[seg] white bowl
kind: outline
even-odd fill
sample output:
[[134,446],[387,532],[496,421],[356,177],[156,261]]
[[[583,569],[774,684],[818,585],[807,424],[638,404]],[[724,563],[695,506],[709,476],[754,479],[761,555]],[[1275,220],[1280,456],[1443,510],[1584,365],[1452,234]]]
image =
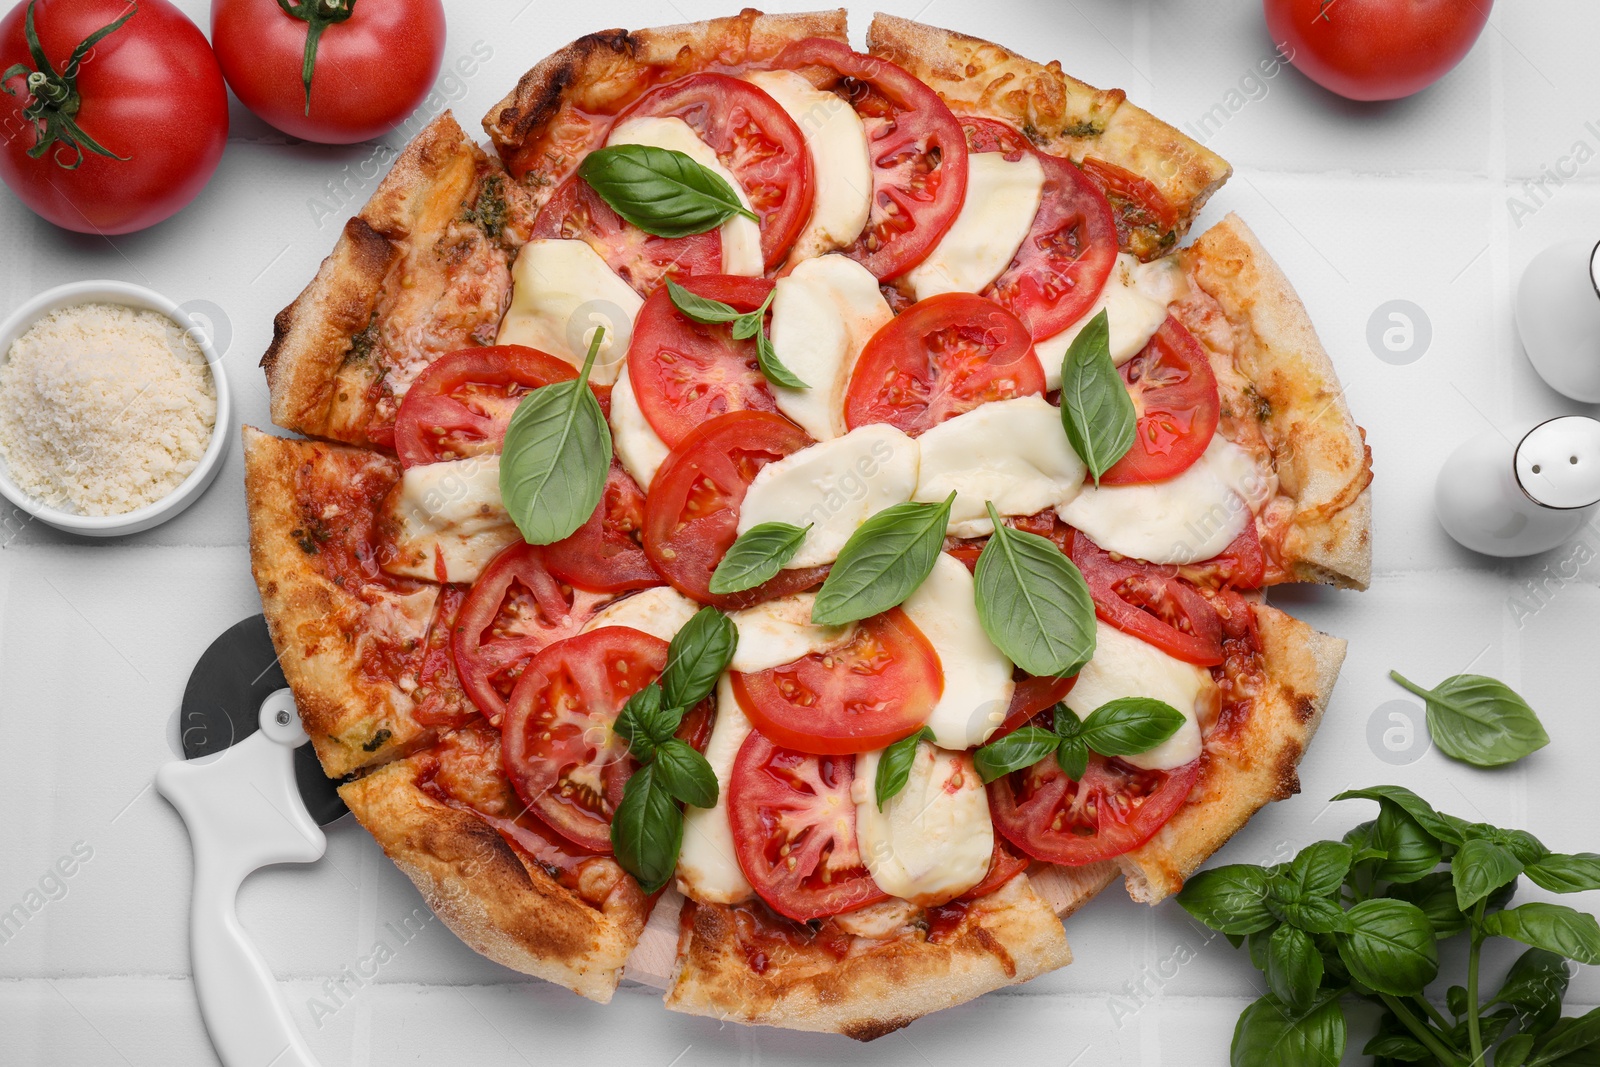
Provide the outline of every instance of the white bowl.
[[7,358],[13,342],[42,317],[55,310],[81,303],[106,303],[159,312],[171,318],[194,339],[206,358],[218,400],[212,436],[198,465],[173,491],[158,501],[120,515],[90,516],[61,510],[43,503],[23,490],[11,476],[4,460],[0,458],[0,496],[34,517],[61,530],[92,537],[120,536],[147,530],[179,514],[203,493],[219,470],[230,442],[231,401],[222,364],[207,332],[172,301],[150,289],[114,280],[92,280],[67,284],[46,291],[25,302],[0,324],[0,362]]

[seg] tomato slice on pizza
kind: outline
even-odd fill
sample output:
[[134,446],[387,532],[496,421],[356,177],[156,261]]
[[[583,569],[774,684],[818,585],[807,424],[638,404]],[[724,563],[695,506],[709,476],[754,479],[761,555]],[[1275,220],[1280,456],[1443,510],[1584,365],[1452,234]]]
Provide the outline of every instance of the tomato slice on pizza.
[[519,344],[459,350],[448,354],[428,366],[411,385],[397,413],[393,444],[403,466],[408,467],[499,452],[506,428],[517,405],[531,390],[577,377],[574,367],[562,360]]
[[1194,464],[1210,444],[1219,422],[1220,402],[1216,379],[1208,357],[1194,336],[1177,321],[1169,316],[1142,351],[1119,369],[1133,397],[1137,418],[1136,438],[1128,453],[1102,475],[1100,483],[1114,485],[1163,481],[1175,477]]
[[577,239],[589,244],[612,271],[642,296],[649,296],[668,275],[680,278],[691,275],[722,273],[722,245],[716,232],[671,238],[655,236],[626,223],[586,182],[575,176],[566,180],[545,204],[532,224],[530,239]]

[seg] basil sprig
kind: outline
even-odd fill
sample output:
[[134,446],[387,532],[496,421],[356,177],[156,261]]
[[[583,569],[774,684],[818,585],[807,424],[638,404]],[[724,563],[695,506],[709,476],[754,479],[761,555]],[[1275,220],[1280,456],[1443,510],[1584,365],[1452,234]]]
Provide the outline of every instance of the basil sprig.
[[1434,743],[1449,757],[1480,767],[1495,767],[1511,763],[1549,744],[1549,738],[1532,708],[1506,684],[1485,676],[1470,674],[1452,676],[1430,691],[1391,671],[1391,680],[1425,700],[1427,727]]
[[578,173],[619,216],[638,228],[657,237],[678,238],[709,232],[736,215],[760,221],[741,201],[737,193],[724,178],[680,151],[630,143],[602,148],[589,154],[578,168]]
[[879,810],[905,787],[914,763],[919,743],[923,741],[934,742],[934,735],[931,729],[925,726],[916,732],[888,746],[882,753],[876,770],[874,786],[876,805]]
[[1069,442],[1087,466],[1097,486],[1102,474],[1126,454],[1134,442],[1137,418],[1131,398],[1109,352],[1109,326],[1107,313],[1103,308],[1080,331],[1071,344],[1063,360],[1061,380],[1061,417]]
[[635,693],[622,707],[613,728],[629,744],[629,752],[640,765],[624,786],[623,797],[612,818],[611,839],[616,859],[650,894],[665,885],[674,874],[683,836],[682,802],[705,809],[716,805],[719,789],[716,777],[705,757],[675,735],[687,710],[709,695],[732,658],[738,634],[730,619],[709,606],[698,611],[670,642],[667,665],[659,679]]
[[[1600,965],[1600,925],[1592,916],[1562,905],[1535,902],[1508,908],[1522,874],[1551,892],[1568,893],[1600,888],[1600,855],[1555,854],[1530,834],[1441,814],[1422,798],[1401,787],[1379,786],[1342,793],[1334,798],[1377,800],[1379,817],[1354,828],[1343,840],[1313,843],[1288,862],[1270,867],[1238,864],[1214,868],[1192,877],[1176,899],[1195,919],[1249,950],[1250,960],[1264,972],[1270,992],[1242,1014],[1235,1029],[1231,1061],[1236,1067],[1338,1062],[1349,1033],[1341,999],[1349,995],[1371,1001],[1381,1012],[1376,1033],[1362,1051],[1382,1063],[1423,1062],[1459,1067],[1489,1062],[1526,1067],[1594,1062],[1600,1050],[1600,1009],[1564,1020],[1560,1009],[1569,981],[1567,960]],[[1502,936],[1529,945],[1496,991],[1480,990],[1480,958],[1486,940]],[[1443,956],[1467,961],[1464,982],[1450,987],[1444,1000],[1448,1018],[1424,994],[1440,971],[1439,941],[1456,935],[1468,938],[1467,951]]]
[[498,482],[505,508],[527,542],[541,545],[554,543],[571,535],[591,517],[603,497],[613,451],[609,427],[588,381],[605,332],[603,326],[596,329],[578,379],[535,388],[520,402],[506,427]]
[[1043,537],[1006,526],[991,503],[986,504],[995,531],[981,553],[975,570],[977,609],[982,626],[992,642],[1015,664],[1035,676],[1063,677],[1077,673],[1092,657],[1095,647],[1095,614],[1093,602],[1081,573],[1055,543]]
[[700,324],[731,324],[732,335],[736,340],[756,339],[758,366],[763,376],[776,385],[794,389],[810,388],[778,359],[764,327],[764,319],[776,292],[776,287],[768,295],[760,307],[746,314],[723,302],[697,295],[668,277],[667,286],[669,297],[680,313]]
[[1183,715],[1164,701],[1132,696],[1108,701],[1082,720],[1064,704],[1054,705],[1052,728],[1027,725],[978,749],[973,760],[985,785],[1011,772],[1026,768],[1054,754],[1062,770],[1075,781],[1083,779],[1091,751],[1106,756],[1130,756],[1150,751],[1172,737],[1186,721]]
[[813,524],[802,527],[775,521],[756,525],[737,538],[714,570],[709,583],[709,592],[719,595],[741,592],[759,586],[774,577],[796,553]]
[[951,493],[941,504],[910,502],[885,508],[867,520],[847,539],[813,603],[812,622],[822,625],[838,625],[866,618],[899,605],[928,578],[942,550],[955,493]]

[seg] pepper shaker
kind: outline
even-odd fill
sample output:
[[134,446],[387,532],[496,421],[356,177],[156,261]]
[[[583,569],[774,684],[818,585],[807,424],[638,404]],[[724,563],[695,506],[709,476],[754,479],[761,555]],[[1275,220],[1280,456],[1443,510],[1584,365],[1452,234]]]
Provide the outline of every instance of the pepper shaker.
[[1569,398],[1588,403],[1600,402],[1600,245],[1578,240],[1552,244],[1533,258],[1520,279],[1515,300],[1515,319],[1528,359],[1547,384]]
[[1465,547],[1484,554],[1503,557],[1531,555],[1554,548],[1568,540],[1593,516],[1595,505],[1600,502],[1600,421],[1583,416],[1563,416],[1539,423],[1511,439],[1493,430],[1464,443],[1447,459],[1437,478],[1435,498],[1437,513],[1446,531]]

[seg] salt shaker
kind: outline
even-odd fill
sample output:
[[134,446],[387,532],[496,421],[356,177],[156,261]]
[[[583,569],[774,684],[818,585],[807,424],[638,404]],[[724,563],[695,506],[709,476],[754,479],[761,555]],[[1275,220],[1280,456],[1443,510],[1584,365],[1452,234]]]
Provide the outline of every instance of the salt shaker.
[[1600,402],[1600,246],[1583,239],[1552,244],[1535,256],[1522,275],[1516,295],[1515,312],[1517,327],[1530,362],[1550,387],[1573,399],[1588,403]]
[[1484,554],[1503,557],[1531,555],[1554,548],[1571,538],[1593,515],[1600,498],[1600,422],[1584,416],[1563,416],[1536,424],[1512,438],[1492,430],[1463,444],[1447,459],[1437,478],[1435,498],[1437,513],[1446,531],[1465,547]]

